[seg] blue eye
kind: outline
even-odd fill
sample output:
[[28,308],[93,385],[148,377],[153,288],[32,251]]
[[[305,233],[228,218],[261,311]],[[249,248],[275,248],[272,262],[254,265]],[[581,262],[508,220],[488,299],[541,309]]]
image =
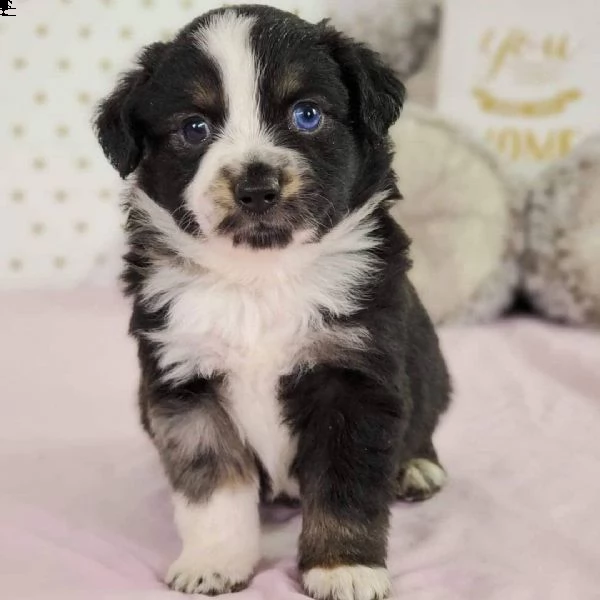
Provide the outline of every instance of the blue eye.
[[323,117],[321,110],[315,103],[305,101],[296,103],[292,110],[292,117],[294,125],[298,130],[306,132],[313,132],[319,127],[322,121]]
[[208,124],[204,118],[200,117],[192,117],[184,122],[182,130],[183,136],[188,143],[192,145],[199,145],[205,142],[210,137],[210,129]]

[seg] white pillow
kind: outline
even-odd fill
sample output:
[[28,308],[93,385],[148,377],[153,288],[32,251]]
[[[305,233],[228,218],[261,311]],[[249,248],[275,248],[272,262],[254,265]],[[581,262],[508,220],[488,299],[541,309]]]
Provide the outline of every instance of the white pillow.
[[405,79],[417,72],[423,63],[438,36],[441,18],[441,0],[372,0],[368,2],[361,0],[329,0],[329,8],[333,24],[357,39],[369,44],[374,50],[378,51],[401,78]]
[[523,243],[522,223],[525,188],[507,175],[494,155],[478,142],[437,114],[415,106],[408,106],[391,133],[396,149],[394,164],[403,198],[393,209],[393,215],[412,238],[412,255],[414,263],[410,276],[435,323],[462,321],[470,322],[487,320],[498,316],[512,301],[519,279],[519,260]]

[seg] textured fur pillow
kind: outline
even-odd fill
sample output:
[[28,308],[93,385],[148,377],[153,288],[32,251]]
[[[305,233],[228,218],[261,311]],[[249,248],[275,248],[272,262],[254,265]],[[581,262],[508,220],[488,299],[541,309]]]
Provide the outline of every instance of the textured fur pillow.
[[405,199],[393,208],[394,215],[413,239],[412,253],[414,260],[412,279],[435,323],[484,321],[498,316],[512,301],[519,278],[518,262],[522,251],[522,222],[525,190],[505,174],[496,159],[485,147],[439,116],[424,109],[410,106],[392,130],[396,153],[394,166],[399,177],[399,187]]
[[405,79],[417,72],[423,63],[438,35],[441,16],[441,0],[372,0],[368,2],[361,0],[329,0],[332,21],[339,27],[357,39],[367,43],[374,49],[382,54],[386,60],[396,71],[401,78]]
[[600,326],[600,135],[595,135],[578,146],[570,156],[552,166],[539,178],[529,195],[525,260],[524,265],[526,290],[535,308],[547,316],[565,322]]

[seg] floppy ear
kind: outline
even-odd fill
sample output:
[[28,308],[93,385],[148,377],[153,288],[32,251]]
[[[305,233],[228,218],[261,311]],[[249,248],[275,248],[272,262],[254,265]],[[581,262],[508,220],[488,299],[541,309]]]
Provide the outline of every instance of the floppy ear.
[[137,67],[123,75],[113,92],[99,104],[94,123],[95,132],[106,157],[123,179],[135,170],[142,158],[144,149],[144,140],[143,131],[135,119],[134,106],[138,93],[144,84],[148,81],[168,44],[158,42],[145,48],[137,59]]
[[367,136],[374,139],[387,135],[388,128],[399,118],[405,95],[405,87],[398,79],[391,68],[385,65],[379,55],[364,45],[339,32],[329,25],[327,21],[320,22],[322,29],[322,39],[330,53],[341,69],[343,80],[350,94],[350,105],[353,119],[364,131]]

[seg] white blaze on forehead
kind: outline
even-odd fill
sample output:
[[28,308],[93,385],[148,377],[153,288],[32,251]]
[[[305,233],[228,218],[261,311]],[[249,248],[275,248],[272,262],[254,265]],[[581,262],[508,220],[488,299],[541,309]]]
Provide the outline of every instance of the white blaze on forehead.
[[251,31],[255,21],[252,17],[241,16],[233,11],[228,11],[212,18],[208,25],[197,32],[196,39],[201,49],[213,59],[219,71],[227,105],[227,118],[223,135],[227,137],[235,137],[240,141],[256,141],[263,135],[258,104],[258,81],[261,72],[251,44]]
[[200,226],[205,234],[214,231],[220,219],[219,212],[211,198],[211,188],[225,166],[233,173],[240,173],[245,165],[252,159],[271,164],[298,164],[298,158],[294,152],[275,145],[260,115],[258,85],[260,77],[260,65],[252,46],[251,34],[255,19],[230,10],[214,16],[195,33],[195,40],[199,50],[212,59],[219,72],[225,103],[225,123],[203,157],[197,172],[186,191],[186,200],[189,207],[196,216]]

